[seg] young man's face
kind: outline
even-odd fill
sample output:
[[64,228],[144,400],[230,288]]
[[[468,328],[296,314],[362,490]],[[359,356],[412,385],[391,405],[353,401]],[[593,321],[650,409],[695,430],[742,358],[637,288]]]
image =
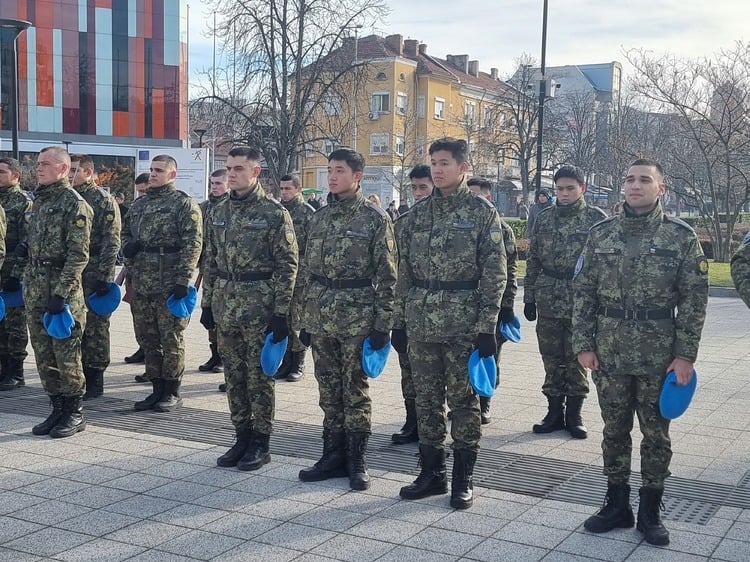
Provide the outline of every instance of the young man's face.
[[557,195],[557,201],[559,205],[569,205],[578,201],[585,191],[585,185],[578,183],[578,181],[573,178],[559,178],[555,183],[555,187]]
[[420,200],[431,195],[434,187],[430,178],[421,178],[415,177],[411,179],[411,191],[415,201]]
[[287,180],[285,181],[281,181],[279,186],[280,190],[280,197],[283,202],[288,202],[295,198],[298,193],[301,193],[302,189],[302,186],[295,187],[293,180]]
[[354,194],[361,179],[362,175],[362,171],[354,172],[346,161],[342,160],[331,160],[328,164],[328,186],[330,192],[339,197],[346,198]]
[[654,208],[660,196],[664,194],[665,190],[665,185],[662,176],[654,166],[647,166],[639,165],[637,166],[631,166],[628,170],[623,189],[625,196],[625,200],[632,209],[637,212],[644,212]]
[[229,189],[236,192],[243,193],[248,191],[256,182],[261,170],[260,163],[249,160],[244,156],[229,156],[227,160],[227,177]]
[[463,162],[459,163],[454,157],[450,151],[444,150],[437,150],[431,156],[431,175],[434,186],[440,189],[450,189],[458,186],[468,168],[468,162]]
[[228,191],[227,177],[225,173],[224,175],[217,176],[211,176],[210,181],[210,192],[212,196],[218,197],[224,194]]
[[177,173],[177,171],[173,164],[169,162],[153,160],[150,167],[149,182],[149,187],[159,187],[167,184],[175,180]]
[[0,163],[0,188],[5,188],[9,187],[18,183],[20,179],[20,174],[12,172],[8,166],[8,165],[4,163]]
[[67,177],[69,169],[69,165],[53,151],[46,151],[39,154],[36,166],[38,184],[42,185],[49,185]]
[[71,167],[68,174],[68,178],[70,182],[74,187],[78,187],[84,184],[92,178],[94,172],[93,169],[82,167],[80,162],[71,162]]
[[137,196],[139,197],[143,195],[147,192],[149,185],[148,181],[144,183],[136,183],[135,185]]

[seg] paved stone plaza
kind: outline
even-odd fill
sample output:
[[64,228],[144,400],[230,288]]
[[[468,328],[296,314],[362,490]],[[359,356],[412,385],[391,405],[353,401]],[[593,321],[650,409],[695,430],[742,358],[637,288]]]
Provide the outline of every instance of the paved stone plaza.
[[132,411],[132,402],[143,398],[151,387],[133,382],[143,367],[127,365],[121,359],[136,349],[127,304],[113,316],[112,364],[106,375],[105,397],[87,404],[88,429],[64,441],[32,436],[29,429],[49,411],[31,357],[26,363],[28,387],[0,396],[0,560],[115,561],[119,560],[364,561],[519,560],[695,561],[706,560],[750,561],[750,313],[738,298],[711,298],[697,369],[700,378],[697,395],[689,411],[672,425],[674,457],[665,495],[666,523],[671,533],[670,547],[656,548],[642,542],[633,528],[597,536],[583,531],[583,520],[600,505],[604,491],[600,451],[601,423],[594,395],[585,403],[584,416],[590,433],[588,441],[570,440],[564,431],[540,437],[529,432],[546,407],[540,391],[542,371],[532,324],[522,321],[523,343],[504,346],[501,385],[493,404],[493,423],[483,428],[474,507],[461,513],[448,508],[448,495],[410,502],[399,500],[398,489],[416,475],[416,445],[391,446],[390,434],[400,428],[404,416],[396,357],[393,352],[385,373],[372,383],[373,429],[369,458],[374,485],[367,492],[350,492],[346,478],[311,485],[298,482],[297,472],[320,455],[321,414],[310,360],[305,378],[298,383],[277,383],[276,430],[271,442],[273,462],[254,473],[215,468],[215,459],[233,442],[225,395],[216,392],[223,375],[198,373],[197,366],[208,357],[207,337],[196,314],[187,332],[187,368],[183,385],[184,409],[170,414]]

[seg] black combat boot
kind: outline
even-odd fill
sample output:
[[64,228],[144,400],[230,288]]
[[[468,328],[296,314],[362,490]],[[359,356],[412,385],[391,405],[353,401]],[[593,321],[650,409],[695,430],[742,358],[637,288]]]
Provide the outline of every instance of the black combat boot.
[[134,378],[135,381],[141,383],[146,383],[150,382],[150,379],[146,372],[140,375],[136,375]]
[[273,377],[274,379],[279,380],[286,379],[289,375],[292,369],[293,353],[290,348],[287,348],[281,364],[276,372]]
[[477,456],[476,452],[466,449],[455,449],[452,474],[450,506],[456,509],[469,509],[473,504],[473,471]]
[[23,359],[7,356],[7,360],[3,357],[4,361],[3,366],[3,377],[0,383],[0,391],[6,391],[25,386],[23,363]]
[[490,409],[491,403],[491,397],[481,397],[481,395],[479,399],[480,403],[480,407],[481,425],[487,425],[491,423],[491,413]]
[[217,466],[222,467],[234,467],[244,455],[249,445],[252,431],[252,427],[248,428],[238,428],[236,431],[236,442],[228,451],[217,459]]
[[307,350],[303,349],[302,351],[292,353],[291,369],[287,377],[287,381],[292,382],[296,382],[302,379],[305,373],[305,358]]
[[370,485],[370,477],[367,470],[366,457],[367,446],[369,438],[369,433],[362,432],[347,433],[347,471],[349,475],[350,489],[359,491],[369,489]]
[[72,396],[68,397],[64,397],[63,414],[57,424],[50,431],[49,435],[53,438],[63,438],[71,436],[86,429],[86,422],[83,416],[83,403],[82,396]]
[[547,396],[548,404],[548,412],[540,423],[534,424],[532,429],[534,433],[548,433],[560,430],[565,429],[564,406],[563,408],[564,396]]
[[447,493],[448,489],[447,485],[446,458],[444,449],[434,447],[420,444],[419,449],[421,470],[416,480],[408,486],[402,487],[399,494],[401,498],[410,500],[419,499],[434,495],[439,495]]
[[251,471],[256,470],[269,463],[271,459],[269,448],[270,435],[262,433],[253,430],[250,437],[248,446],[244,454],[237,464],[237,468],[241,471]]
[[631,489],[628,484],[609,484],[604,505],[598,513],[588,518],[584,523],[584,527],[590,532],[599,533],[607,532],[616,528],[629,528],[634,526],[634,514],[629,499]]
[[414,399],[406,399],[404,402],[406,413],[406,419],[405,423],[398,433],[392,434],[392,442],[395,444],[404,444],[419,441],[416,407]]
[[152,385],[152,393],[143,400],[134,403],[134,410],[141,411],[153,409],[162,398],[165,388],[165,379],[154,379],[151,381]]
[[83,401],[99,397],[103,395],[104,370],[100,369],[84,368],[84,373],[86,380],[86,391],[83,396]]
[[301,469],[298,476],[301,481],[308,482],[313,482],[347,476],[345,445],[345,435],[343,431],[334,431],[324,428],[323,433],[323,453],[321,457],[310,469]]
[[660,509],[664,508],[662,503],[663,489],[643,487],[639,490],[640,501],[637,518],[637,530],[641,532],[644,536],[645,541],[650,544],[658,546],[664,546],[669,544],[669,533],[663,524],[660,517]]
[[179,379],[166,379],[164,382],[164,391],[160,400],[153,407],[154,411],[161,412],[170,412],[179,408],[184,404],[179,393],[181,382]]
[[210,345],[211,355],[207,362],[199,366],[198,368],[200,372],[219,372],[223,371],[223,362],[219,353],[217,344],[211,343]]
[[50,396],[50,402],[52,406],[52,411],[48,417],[41,423],[36,425],[32,428],[32,433],[39,436],[48,435],[50,432],[58,423],[63,416],[64,397],[61,395],[56,395],[54,396]]
[[572,437],[578,439],[587,439],[587,430],[583,423],[581,412],[585,396],[569,396],[566,398],[565,415],[565,427]]
[[227,391],[227,384],[225,383],[221,383],[218,387],[218,391],[221,392],[226,393]]
[[145,354],[142,348],[139,346],[138,350],[131,355],[124,358],[125,362],[130,364],[141,363],[145,363]]

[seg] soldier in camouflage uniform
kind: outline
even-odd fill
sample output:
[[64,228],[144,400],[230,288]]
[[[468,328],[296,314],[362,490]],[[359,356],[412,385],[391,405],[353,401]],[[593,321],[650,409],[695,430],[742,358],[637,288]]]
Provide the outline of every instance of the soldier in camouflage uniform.
[[328,161],[329,204],[314,213],[309,224],[305,261],[304,312],[300,339],[305,346],[311,343],[320,397],[319,403],[324,413],[323,428],[323,455],[313,467],[300,471],[299,478],[304,481],[317,481],[348,475],[351,490],[366,490],[370,485],[365,456],[371,428],[371,404],[368,380],[362,368],[362,349],[365,338],[369,336],[372,348],[378,350],[389,344],[396,280],[397,256],[392,223],[385,211],[366,200],[359,185],[365,165],[363,156],[347,147],[331,152]]
[[[42,385],[51,400],[53,410],[46,420],[32,428],[34,435],[50,435],[54,437],[67,437],[85,429],[86,423],[83,417],[82,402],[85,386],[81,360],[81,338],[86,325],[86,309],[82,286],[82,275],[89,258],[90,235],[93,213],[90,207],[70,185],[67,175],[71,166],[69,153],[63,148],[54,146],[42,149],[38,157],[36,168],[38,181],[29,224],[28,245],[16,249],[17,256],[28,252],[28,264],[24,273],[24,299],[30,336]],[[64,339],[56,339],[48,335],[43,323],[45,311],[52,315],[62,313],[67,303],[75,320],[71,336]]]
[[556,203],[539,212],[529,237],[530,243],[524,289],[524,316],[530,321],[537,320],[537,339],[545,370],[545,379],[541,391],[547,398],[548,410],[543,420],[532,427],[533,433],[548,433],[566,428],[573,438],[585,439],[588,435],[581,416],[582,405],[589,391],[587,373],[578,362],[571,346],[571,320],[573,301],[572,279],[576,261],[582,250],[591,226],[604,219],[606,215],[601,209],[587,204],[584,199],[585,179],[582,170],[574,166],[563,166],[553,175],[558,197]]
[[[18,161],[11,158],[0,158],[0,204],[4,210],[7,226],[5,241],[7,252],[0,273],[3,292],[15,292],[20,290],[24,270],[28,261],[27,257],[15,255],[16,248],[27,240],[28,222],[32,205],[32,197],[20,188],[19,183],[22,169]],[[28,333],[24,306],[10,308],[6,306],[5,318],[0,323],[0,390],[12,390],[25,384],[23,364],[27,355]]]
[[649,160],[637,160],[629,167],[623,189],[626,201],[623,212],[592,227],[584,249],[575,268],[573,320],[573,349],[583,367],[592,369],[604,425],[602,442],[604,473],[608,479],[607,502],[600,512],[586,520],[585,528],[593,532],[605,532],[618,527],[633,527],[634,518],[630,502],[631,431],[635,412],[638,417],[643,438],[641,444],[641,487],[637,526],[649,544],[668,545],[669,535],[660,520],[659,511],[672,453],[669,435],[669,421],[660,415],[659,404],[660,391],[666,374],[673,369],[679,384],[687,384],[691,379],[705,317],[708,287],[708,266],[695,233],[686,223],[664,215],[658,198],[664,193],[664,176],[660,164]]
[[[83,289],[85,298],[94,293],[104,297],[109,291],[108,282],[114,279],[115,265],[120,248],[121,222],[119,208],[113,196],[94,182],[94,162],[90,156],[82,154],[72,154],[71,159],[71,169],[69,173],[69,179],[74,189],[80,194],[93,210],[89,256],[89,261],[83,273]],[[83,370],[86,381],[86,392],[83,397],[84,401],[103,395],[104,372],[110,364],[110,316],[100,316],[89,309],[81,344]]]
[[[229,198],[229,189],[227,183],[227,173],[226,169],[220,169],[212,172],[210,180],[210,190],[209,197],[205,201],[201,202],[200,207],[202,215],[204,233],[203,250],[199,263],[199,267],[204,283],[206,282],[206,276],[208,264],[206,263],[207,255],[206,249],[207,245],[207,239],[205,235],[207,230],[210,212],[215,208],[223,201]],[[207,362],[198,367],[200,372],[211,372],[218,373],[223,371],[223,361],[218,349],[218,339],[217,330],[215,326],[211,328],[207,328],[211,354]]]
[[466,182],[468,147],[464,140],[444,138],[431,143],[430,150],[432,179],[436,188],[433,195],[413,204],[403,232],[396,311],[393,334],[393,346],[399,353],[408,352],[414,375],[419,431],[421,472],[414,483],[401,489],[401,498],[415,499],[447,492],[444,442],[446,437],[445,400],[452,412],[451,434],[453,439],[454,460],[450,506],[464,510],[473,504],[473,470],[479,448],[481,426],[478,402],[468,379],[467,363],[475,347],[481,357],[494,356],[497,351],[496,329],[501,297],[506,285],[506,258],[499,215],[491,203],[469,191]]
[[274,413],[274,378],[264,374],[259,363],[266,334],[272,333],[274,343],[280,342],[290,334],[287,318],[297,273],[298,250],[290,215],[281,205],[266,195],[258,180],[261,171],[259,151],[250,147],[234,147],[228,154],[227,165],[230,196],[213,209],[208,219],[206,269],[207,278],[204,288],[201,322],[206,328],[218,327],[218,341],[224,359],[227,394],[232,422],[236,430],[236,444],[216,461],[219,467],[237,466],[239,470],[256,470],[270,461],[269,444]]
[[[407,352],[397,354],[401,373],[401,386],[406,412],[406,421],[398,433],[392,434],[392,441],[396,444],[404,444],[419,441],[416,405],[416,392],[411,365]],[[422,164],[413,168],[409,174],[412,194],[415,202],[431,195],[434,188],[431,177],[429,166]],[[408,214],[408,209],[400,215],[394,224],[394,228],[397,247],[402,247],[405,243],[402,238]]]
[[[284,361],[276,376],[277,380],[282,378],[292,382],[297,382],[304,376],[307,347],[300,342],[298,336],[301,320],[302,295],[304,283],[303,272],[299,270],[289,314],[290,332],[290,341]],[[297,175],[285,175],[280,180],[280,197],[281,203],[291,215],[299,248],[300,262],[303,261],[309,222],[315,209],[305,202],[302,192],[302,183]]]
[[748,232],[744,238],[742,243],[733,256],[731,260],[731,273],[734,284],[740,296],[747,306],[750,307],[750,232]]
[[173,182],[177,174],[177,162],[169,155],[157,155],[151,162],[148,192],[133,202],[124,221],[123,230],[123,253],[134,293],[131,305],[136,338],[145,353],[146,373],[152,383],[153,391],[147,398],[134,404],[134,409],[167,412],[182,406],[179,392],[185,364],[185,350],[183,333],[189,322],[189,318],[176,318],[167,307],[166,302],[171,293],[175,299],[184,298],[188,292],[188,286],[200,256],[202,241],[202,226],[200,210],[189,195],[176,189]]

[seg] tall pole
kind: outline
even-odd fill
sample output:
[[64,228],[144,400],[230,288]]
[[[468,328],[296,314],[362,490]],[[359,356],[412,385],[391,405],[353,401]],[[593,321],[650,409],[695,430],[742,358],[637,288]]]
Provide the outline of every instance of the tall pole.
[[355,152],[357,151],[358,125],[358,102],[359,104],[358,95],[358,77],[356,71],[358,60],[358,31],[363,27],[360,23],[354,26],[355,35],[354,52],[354,59],[353,63],[355,84],[354,85],[354,97],[353,120],[353,134],[352,147]]
[[[213,61],[213,80],[212,92],[215,97],[216,93],[216,12],[214,9],[213,14],[213,51],[212,55]],[[215,161],[216,137],[216,119],[215,112],[211,112],[215,115],[212,115],[212,134],[211,171],[216,170]],[[216,98],[212,99],[212,103],[216,105]]]
[[20,160],[19,144],[18,93],[18,68],[17,39],[20,33],[24,31],[31,26],[31,22],[23,20],[7,19],[0,19],[0,42],[5,49],[9,43],[11,46],[11,60],[9,92],[9,122],[11,129],[13,158]]
[[537,156],[535,189],[537,197],[541,187],[541,176],[543,161],[543,136],[544,106],[546,95],[547,82],[545,74],[546,72],[546,46],[547,26],[548,0],[544,0],[543,5],[543,18],[542,37],[541,60],[541,76],[539,82],[538,128],[537,145]]

